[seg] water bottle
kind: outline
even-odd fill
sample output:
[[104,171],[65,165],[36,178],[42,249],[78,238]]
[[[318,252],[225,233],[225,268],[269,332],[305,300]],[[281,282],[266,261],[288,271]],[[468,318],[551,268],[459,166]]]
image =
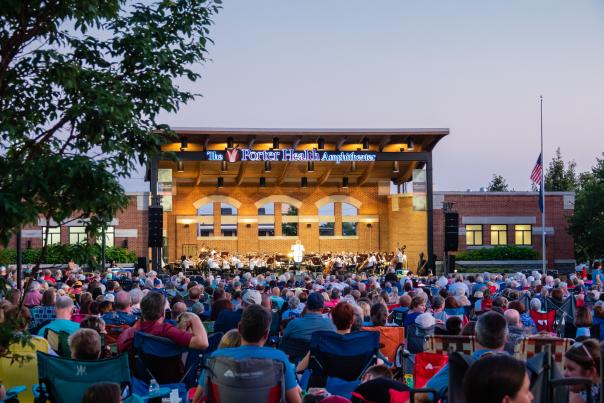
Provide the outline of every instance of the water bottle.
[[160,387],[158,383],[155,378],[153,378],[150,380],[148,392],[149,394],[153,394],[159,391],[160,389]]

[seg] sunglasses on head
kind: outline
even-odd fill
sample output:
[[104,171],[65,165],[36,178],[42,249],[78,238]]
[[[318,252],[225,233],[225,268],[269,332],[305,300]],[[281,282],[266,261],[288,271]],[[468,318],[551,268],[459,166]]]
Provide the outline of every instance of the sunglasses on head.
[[577,349],[581,348],[585,353],[588,358],[592,363],[595,366],[597,366],[596,362],[591,354],[583,342],[575,342],[572,346],[572,348],[577,348]]

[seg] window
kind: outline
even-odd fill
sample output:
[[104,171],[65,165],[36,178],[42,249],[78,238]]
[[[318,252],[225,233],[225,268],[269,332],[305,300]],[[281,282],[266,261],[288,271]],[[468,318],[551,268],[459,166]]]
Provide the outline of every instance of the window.
[[298,234],[298,223],[293,222],[291,223],[282,223],[282,235],[285,236],[297,236]]
[[298,216],[298,209],[295,207],[287,203],[282,203],[281,206],[281,210],[282,216]]
[[335,214],[335,204],[333,203],[327,203],[319,208],[319,216],[334,216]]
[[85,227],[79,227],[75,226],[73,227],[69,227],[69,242],[71,245],[84,243],[88,241],[88,239],[87,235],[85,231]]
[[[213,236],[213,229],[214,225],[212,224],[203,223],[198,225],[198,237],[209,237]],[[213,217],[213,203],[208,203],[201,206],[197,209],[197,215],[207,217]]]
[[268,203],[258,208],[258,217],[273,217],[266,220],[272,220],[272,222],[267,222],[263,220],[259,220],[258,229],[258,237],[264,237],[275,236],[275,226],[274,222],[275,208],[275,203]]
[[335,232],[334,231],[335,223],[333,222],[321,222],[319,226],[319,235],[322,236],[334,236]]
[[345,236],[356,236],[357,234],[357,222],[343,222],[342,225],[342,235]]
[[530,224],[515,225],[515,245],[532,245],[532,227]]
[[492,225],[490,226],[491,234],[491,245],[507,245],[507,225]]
[[236,217],[238,213],[235,207],[227,203],[220,203],[221,221],[220,227],[221,231],[221,236],[226,237],[237,237],[237,225],[236,218],[234,223],[230,217]]
[[466,233],[466,245],[470,246],[483,245],[483,238],[482,225],[465,225]]
[[354,206],[348,203],[342,203],[342,216],[356,216],[358,213],[358,209]]
[[[112,247],[114,246],[115,238],[115,231],[114,227],[110,226],[106,228],[105,233],[105,243],[107,247]],[[95,238],[96,242],[96,244],[101,245],[102,243],[102,230],[99,230]]]
[[[61,243],[61,239],[60,237],[61,233],[60,231],[60,227],[48,227],[48,245],[60,244]],[[44,245],[45,247],[46,245],[46,239],[45,239],[47,227],[42,227],[42,237]]]

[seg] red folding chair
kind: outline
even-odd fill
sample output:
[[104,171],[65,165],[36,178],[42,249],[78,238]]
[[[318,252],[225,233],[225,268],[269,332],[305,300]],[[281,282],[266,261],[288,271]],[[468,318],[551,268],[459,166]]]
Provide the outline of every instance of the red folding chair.
[[448,355],[427,352],[423,352],[415,355],[414,372],[414,388],[423,388],[434,375],[448,363]]

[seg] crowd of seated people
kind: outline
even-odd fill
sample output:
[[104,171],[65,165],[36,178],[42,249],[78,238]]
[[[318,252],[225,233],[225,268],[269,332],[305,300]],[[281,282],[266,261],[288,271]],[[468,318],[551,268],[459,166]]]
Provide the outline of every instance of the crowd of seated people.
[[[216,350],[205,357],[221,364],[258,359],[281,363],[283,370],[282,393],[287,402],[341,401],[372,402],[405,401],[414,387],[405,374],[413,376],[413,368],[405,368],[404,359],[428,352],[426,338],[456,337],[473,342],[469,356],[474,362],[459,382],[468,402],[530,402],[533,398],[526,365],[519,357],[519,347],[528,337],[552,337],[573,339],[564,353],[563,376],[591,379],[590,385],[575,384],[570,388],[569,402],[585,402],[588,395],[597,400],[600,394],[600,343],[604,338],[604,296],[600,265],[595,265],[593,278],[586,278],[580,273],[560,278],[533,273],[461,275],[421,278],[388,271],[389,278],[351,273],[325,276],[321,274],[244,274],[240,276],[163,275],[141,271],[116,276],[112,271],[85,273],[80,270],[44,270],[27,278],[24,293],[15,289],[13,272],[0,271],[13,289],[6,293],[0,305],[0,322],[11,325],[17,334],[32,334],[30,347],[20,347],[9,340],[4,351],[37,351],[81,361],[95,361],[126,354],[132,371],[136,365],[135,337],[139,333],[155,336],[189,352]],[[344,393],[335,400],[328,387],[306,388],[303,380],[312,363],[311,345],[317,334],[338,334],[344,340],[360,332],[379,332],[379,351],[374,360],[360,373],[349,393]],[[449,365],[445,363],[428,379],[425,386],[432,392],[415,394],[415,402],[447,397],[450,376]],[[195,402],[210,400],[217,387],[208,371],[199,366],[188,398]],[[87,402],[120,401],[125,390],[114,384],[102,382],[91,386],[82,399]],[[186,376],[186,353],[181,357],[159,361],[152,371],[159,380]],[[16,363],[2,362],[0,377],[8,389],[4,375],[27,371]],[[67,339],[67,352],[57,347],[51,337],[63,333]],[[284,346],[286,341],[295,343],[301,349],[297,355]],[[212,348],[212,335],[221,337]]]

